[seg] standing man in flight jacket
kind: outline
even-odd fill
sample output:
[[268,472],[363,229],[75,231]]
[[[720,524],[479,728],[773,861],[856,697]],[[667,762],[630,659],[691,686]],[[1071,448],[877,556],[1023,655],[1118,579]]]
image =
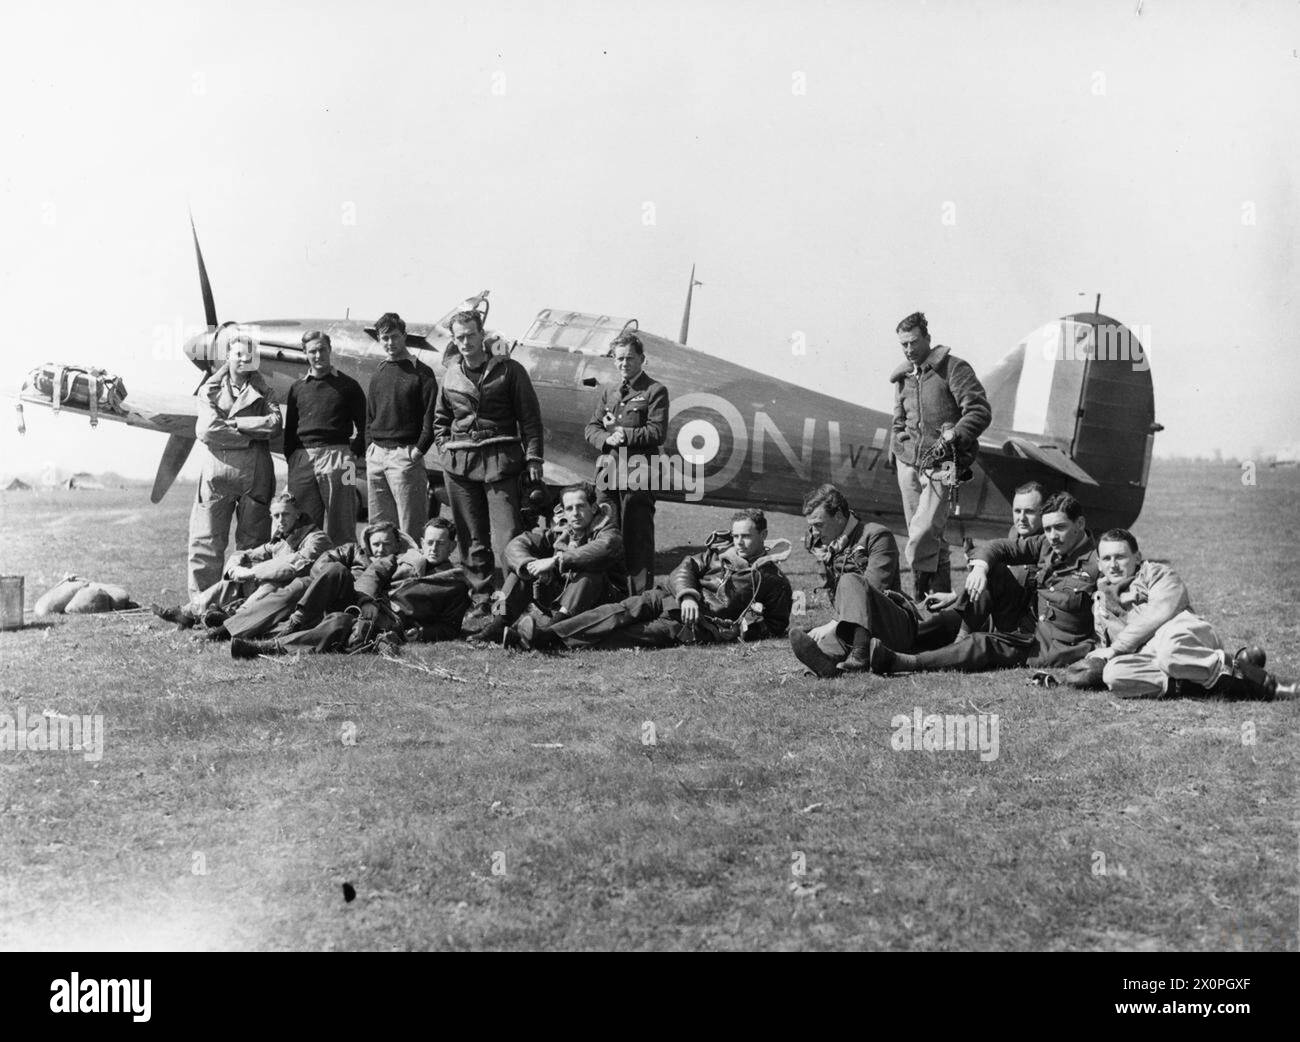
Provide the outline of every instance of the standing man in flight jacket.
[[968,471],[977,454],[979,436],[989,425],[993,414],[984,389],[971,366],[942,345],[931,347],[926,316],[918,311],[900,321],[896,330],[907,361],[889,377],[895,386],[892,447],[908,531],[905,558],[913,573],[914,597],[920,601],[929,591],[947,592],[951,584],[949,550],[944,531],[950,508],[948,490],[933,469],[923,469],[921,463],[938,439],[952,444],[958,472]]
[[543,467],[543,426],[538,400],[527,371],[500,346],[498,353],[490,350],[479,311],[461,311],[451,318],[452,348],[459,354],[444,369],[444,381],[437,397],[433,431],[465,570],[470,583],[472,606],[465,621],[483,623],[489,616],[497,558],[503,557],[506,544],[523,530],[520,475],[526,470],[530,482],[541,482]]

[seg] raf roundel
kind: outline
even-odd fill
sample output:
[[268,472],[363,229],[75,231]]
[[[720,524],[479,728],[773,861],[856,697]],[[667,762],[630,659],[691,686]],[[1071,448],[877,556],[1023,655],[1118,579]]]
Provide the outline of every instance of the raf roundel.
[[678,453],[688,462],[699,465],[709,464],[717,455],[721,445],[721,438],[714,424],[704,419],[693,419],[684,424],[678,432],[676,443]]
[[673,399],[670,408],[670,443],[685,463],[702,468],[710,491],[715,492],[732,482],[740,472],[749,450],[749,433],[741,413],[730,401],[716,394],[705,392],[694,392]]

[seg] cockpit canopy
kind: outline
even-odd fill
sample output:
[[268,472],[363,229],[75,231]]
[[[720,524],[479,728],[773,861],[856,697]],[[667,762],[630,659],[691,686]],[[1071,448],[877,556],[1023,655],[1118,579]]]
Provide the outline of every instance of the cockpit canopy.
[[543,309],[518,343],[528,347],[577,353],[595,357],[612,356],[611,342],[626,329],[637,330],[637,320],[607,315],[600,315],[554,309]]

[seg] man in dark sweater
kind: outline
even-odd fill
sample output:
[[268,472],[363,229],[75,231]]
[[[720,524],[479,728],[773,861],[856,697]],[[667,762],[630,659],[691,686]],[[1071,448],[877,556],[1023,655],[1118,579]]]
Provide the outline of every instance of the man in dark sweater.
[[293,384],[288,392],[284,434],[284,454],[289,466],[288,487],[306,513],[322,528],[336,547],[355,541],[356,511],[356,455],[364,450],[366,422],[366,399],[360,383],[331,366],[331,339],[325,332],[309,331],[303,335],[302,342],[309,366],[307,375]]
[[420,539],[428,516],[428,479],[423,456],[434,441],[433,420],[438,387],[432,369],[411,356],[406,346],[406,326],[398,314],[385,313],[376,324],[376,335],[387,356],[371,379],[367,395],[366,431],[369,443],[366,452],[369,522],[392,521],[413,538]]

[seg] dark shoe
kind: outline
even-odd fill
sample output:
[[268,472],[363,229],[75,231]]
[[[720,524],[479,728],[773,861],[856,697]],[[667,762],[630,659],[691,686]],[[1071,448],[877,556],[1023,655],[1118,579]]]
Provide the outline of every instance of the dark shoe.
[[211,629],[221,627],[229,616],[229,614],[223,610],[218,608],[213,608],[206,611],[203,615],[202,620],[204,627]]
[[907,671],[915,665],[914,656],[904,656],[893,651],[876,638],[872,638],[869,648],[868,660],[871,671],[878,674],[885,675]]
[[525,643],[517,628],[513,626],[507,627],[502,636],[501,645],[505,648],[512,650],[531,650]]
[[233,639],[223,624],[220,623],[208,629],[204,635],[206,640],[214,642],[218,642]]
[[1260,646],[1244,646],[1236,651],[1233,660],[1234,665],[1247,664],[1262,669],[1266,666],[1267,662],[1266,652]]
[[187,606],[161,606],[157,604],[150,604],[151,611],[157,616],[165,621],[176,624],[178,628],[183,630],[192,628],[197,622],[197,618]]
[[[562,645],[562,641],[554,635],[548,627],[541,625],[532,615],[524,614],[506,634],[513,632],[521,643],[524,649],[545,652],[558,650]],[[511,646],[508,642],[505,646]]]
[[1097,690],[1105,687],[1104,678],[1104,669],[1107,660],[1094,656],[1089,656],[1070,664],[1065,670],[1064,682],[1072,687],[1085,690]]
[[816,675],[823,679],[833,679],[839,675],[836,661],[822,651],[816,642],[802,628],[792,628],[789,634],[790,643],[796,658]]
[[1245,661],[1234,660],[1231,671],[1221,676],[1208,690],[1211,696],[1237,700],[1252,700],[1273,701],[1277,695],[1278,681],[1274,675]]
[[281,650],[278,644],[274,641],[248,639],[237,637],[232,637],[230,643],[230,654],[233,659],[251,659],[263,654],[278,654]]
[[509,627],[503,616],[493,616],[485,626],[466,639],[470,643],[493,644],[500,644]]
[[256,657],[258,652],[254,646],[253,641],[238,637],[233,637],[230,643],[230,654],[232,659],[250,659]]
[[844,672],[870,672],[870,663],[869,652],[855,647],[850,652],[846,659],[839,663],[837,668]]

